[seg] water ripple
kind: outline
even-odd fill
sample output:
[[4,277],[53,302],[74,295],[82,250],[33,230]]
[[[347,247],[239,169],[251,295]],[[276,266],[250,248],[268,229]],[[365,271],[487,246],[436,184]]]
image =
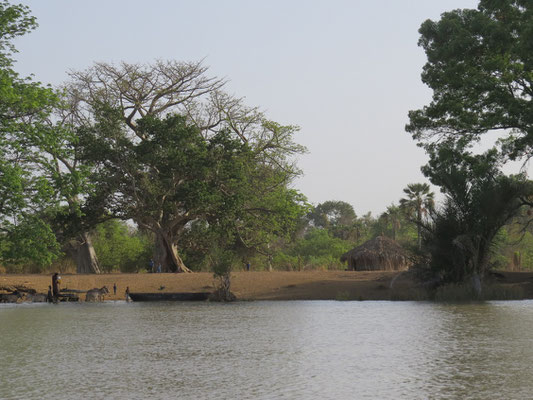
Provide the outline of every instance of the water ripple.
[[533,390],[532,376],[533,348],[529,333],[533,328],[533,302],[502,302],[454,305],[402,302],[261,302],[230,304],[197,304],[175,303],[145,304],[108,303],[101,305],[79,304],[52,306],[0,306],[0,359],[4,362],[0,374],[0,399],[40,398],[69,399],[87,396],[114,399],[386,399],[526,399]]

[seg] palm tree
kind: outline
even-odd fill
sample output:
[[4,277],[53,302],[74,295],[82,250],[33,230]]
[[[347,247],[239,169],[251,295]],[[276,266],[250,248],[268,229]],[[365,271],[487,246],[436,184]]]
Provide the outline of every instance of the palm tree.
[[384,220],[386,225],[390,224],[392,231],[392,239],[396,241],[396,235],[398,231],[401,227],[402,217],[402,212],[399,206],[392,204],[388,206],[386,211],[382,214],[380,218]]
[[415,221],[417,225],[417,244],[419,251],[421,248],[421,233],[423,217],[434,208],[434,193],[430,191],[430,186],[425,183],[415,183],[413,184],[408,184],[404,191],[407,197],[400,199],[400,206],[407,214],[411,219],[416,218]]

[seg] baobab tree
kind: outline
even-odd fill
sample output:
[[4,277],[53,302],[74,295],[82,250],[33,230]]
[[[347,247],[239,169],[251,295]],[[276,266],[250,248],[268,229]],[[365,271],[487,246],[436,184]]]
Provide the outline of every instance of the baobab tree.
[[[64,86],[70,105],[69,112],[83,132],[87,133],[93,143],[106,144],[107,150],[116,154],[114,167],[101,160],[99,172],[102,177],[115,168],[126,170],[132,167],[123,155],[145,143],[145,148],[153,149],[154,127],[169,132],[172,128],[155,124],[155,121],[165,121],[167,117],[178,115],[182,117],[183,131],[195,128],[197,133],[207,144],[223,132],[232,140],[238,140],[249,149],[249,164],[257,166],[248,177],[248,185],[256,184],[260,191],[274,192],[286,187],[300,172],[294,163],[293,156],[304,151],[303,147],[293,142],[293,134],[299,129],[294,126],[283,126],[267,119],[258,109],[245,106],[242,100],[229,95],[222,90],[225,83],[222,79],[207,77],[207,68],[199,62],[158,61],[150,65],[122,63],[118,65],[99,63],[84,71],[70,73],[72,81]],[[107,212],[113,211],[123,218],[131,218],[140,226],[153,232],[155,236],[156,262],[160,262],[165,270],[176,271],[188,271],[177,252],[177,234],[183,223],[191,222],[195,219],[183,205],[182,199],[171,196],[162,197],[166,205],[172,197],[177,212],[172,213],[176,219],[169,219],[169,214],[165,214],[162,202],[158,215],[166,215],[165,225],[173,227],[174,233],[162,228],[160,223],[128,208],[130,212],[126,214],[117,208],[135,187],[136,198],[140,200],[139,177],[132,173],[126,173],[107,196],[115,199],[107,201]],[[257,212],[259,208],[249,204],[243,204],[242,209]],[[143,166],[154,169],[151,175],[164,173],[153,164]],[[184,182],[175,175],[172,190]],[[262,206],[265,214],[271,214],[268,209]],[[263,200],[270,197],[263,192]],[[136,204],[147,204],[147,200]]]

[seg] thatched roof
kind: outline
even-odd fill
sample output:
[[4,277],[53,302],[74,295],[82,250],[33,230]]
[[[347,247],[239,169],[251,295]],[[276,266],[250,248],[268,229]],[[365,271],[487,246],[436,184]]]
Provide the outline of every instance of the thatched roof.
[[340,258],[342,262],[347,262],[350,270],[405,270],[409,268],[410,262],[407,252],[395,241],[385,236],[379,236],[351,250],[344,254]]

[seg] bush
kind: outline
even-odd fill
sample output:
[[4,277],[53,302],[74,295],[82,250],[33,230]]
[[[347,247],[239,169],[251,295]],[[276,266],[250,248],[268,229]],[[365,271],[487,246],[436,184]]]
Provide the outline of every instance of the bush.
[[93,235],[94,237],[93,242],[95,251],[99,260],[100,266],[103,272],[111,272],[115,271],[128,272],[137,272],[148,264],[153,252],[152,243],[149,237],[133,230],[125,222],[114,220],[110,220],[97,226]]
[[44,271],[56,260],[62,255],[59,244],[49,225],[43,220],[36,216],[27,216],[21,220],[17,226],[13,227],[9,233],[1,237],[0,244],[0,257],[7,271],[11,273],[20,272],[27,272],[36,273]]
[[214,249],[211,255],[212,265],[212,269],[215,280],[215,291],[211,296],[211,300],[216,301],[234,301],[236,297],[231,291],[231,273],[236,263],[236,258],[233,252],[218,249]]
[[312,229],[304,238],[297,240],[293,246],[285,251],[281,251],[275,254],[273,260],[274,267],[278,269],[287,270],[318,269],[326,270],[337,269],[342,269],[343,265],[340,261],[340,256],[353,246],[350,242],[338,238],[332,237],[325,229]]

